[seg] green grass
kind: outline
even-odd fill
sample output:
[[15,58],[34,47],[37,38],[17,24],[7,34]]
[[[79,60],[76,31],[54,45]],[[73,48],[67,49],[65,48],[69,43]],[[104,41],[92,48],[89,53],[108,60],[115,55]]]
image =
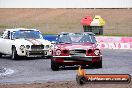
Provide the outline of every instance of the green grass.
[[81,24],[80,23],[81,19],[86,16],[89,15],[93,17],[96,15],[101,15],[104,20],[106,21],[106,25],[104,27],[104,36],[132,36],[132,9],[94,9],[14,9],[0,9],[0,14],[1,12],[0,19],[0,31],[2,31],[7,28],[34,28],[38,29],[43,33],[47,35],[48,34],[52,34],[50,35],[56,34],[62,32],[81,32],[82,30],[83,29]]
[[15,28],[34,28],[39,26],[37,25],[8,25],[0,24],[0,29]]
[[12,27],[9,25],[0,25],[1,30],[3,27],[3,29],[10,28]]

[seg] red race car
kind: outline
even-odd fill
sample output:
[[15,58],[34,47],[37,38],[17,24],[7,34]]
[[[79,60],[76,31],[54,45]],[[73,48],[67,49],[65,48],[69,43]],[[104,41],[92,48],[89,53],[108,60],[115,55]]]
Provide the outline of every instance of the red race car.
[[102,56],[101,51],[98,47],[97,49],[97,43],[95,37],[96,36],[92,33],[86,32],[82,33],[61,33],[57,35],[56,41],[54,46],[54,50],[53,48],[52,53],[53,57],[51,59],[51,69],[54,71],[58,71],[61,66],[65,67],[66,66],[72,66],[77,65],[88,66],[86,65],[91,66],[97,68],[102,68]]

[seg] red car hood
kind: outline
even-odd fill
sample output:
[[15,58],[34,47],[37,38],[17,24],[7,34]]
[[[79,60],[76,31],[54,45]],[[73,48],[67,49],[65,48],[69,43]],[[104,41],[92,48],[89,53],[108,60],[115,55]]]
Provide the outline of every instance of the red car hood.
[[70,50],[75,49],[91,49],[96,48],[96,44],[88,43],[80,43],[78,44],[58,44],[57,47],[59,48],[72,49]]

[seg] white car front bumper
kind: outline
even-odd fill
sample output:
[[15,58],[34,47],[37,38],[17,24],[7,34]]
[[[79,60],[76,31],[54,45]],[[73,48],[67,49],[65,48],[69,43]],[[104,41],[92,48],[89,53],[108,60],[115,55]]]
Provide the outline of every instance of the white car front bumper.
[[26,50],[26,56],[29,57],[40,57],[51,56],[51,51],[49,50]]

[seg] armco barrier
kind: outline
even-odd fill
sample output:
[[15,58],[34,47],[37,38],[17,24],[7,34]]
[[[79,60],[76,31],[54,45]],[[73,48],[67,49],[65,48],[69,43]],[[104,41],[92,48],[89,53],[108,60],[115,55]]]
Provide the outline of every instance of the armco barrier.
[[[132,37],[121,37],[107,36],[98,36],[96,37],[99,47],[102,49],[132,49]],[[47,35],[43,37],[45,38],[44,39],[48,40],[52,42],[53,40],[54,42],[57,36],[55,35]]]

